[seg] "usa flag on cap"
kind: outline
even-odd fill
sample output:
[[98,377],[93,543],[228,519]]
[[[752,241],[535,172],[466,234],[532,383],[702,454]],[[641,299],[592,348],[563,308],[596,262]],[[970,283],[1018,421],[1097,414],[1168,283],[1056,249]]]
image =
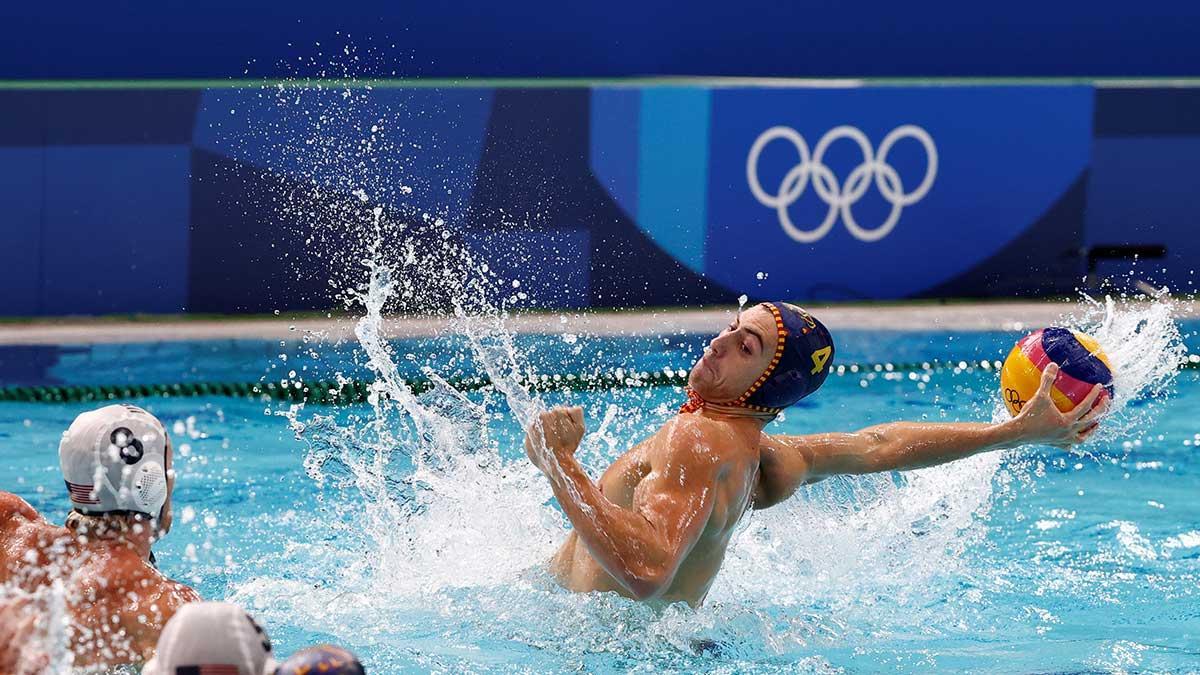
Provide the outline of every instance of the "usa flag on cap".
[[175,675],[239,675],[239,670],[237,666],[228,664],[202,664],[204,665],[184,666],[178,666],[175,670]]
[[81,504],[98,505],[100,502],[93,485],[82,484],[78,484],[67,481],[63,481],[65,482],[72,501]]

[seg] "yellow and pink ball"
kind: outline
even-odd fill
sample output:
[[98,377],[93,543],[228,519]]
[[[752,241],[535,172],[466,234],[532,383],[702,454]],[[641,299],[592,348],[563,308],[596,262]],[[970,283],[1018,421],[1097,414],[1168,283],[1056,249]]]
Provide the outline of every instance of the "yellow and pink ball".
[[1100,405],[1113,395],[1113,369],[1108,357],[1094,338],[1081,332],[1059,327],[1048,327],[1025,336],[1014,347],[1006,359],[1001,372],[1002,398],[1010,413],[1015,417],[1038,390],[1043,369],[1051,363],[1058,363],[1059,369],[1050,395],[1059,410],[1065,412],[1072,410],[1084,400],[1097,383],[1105,387],[1094,405]]

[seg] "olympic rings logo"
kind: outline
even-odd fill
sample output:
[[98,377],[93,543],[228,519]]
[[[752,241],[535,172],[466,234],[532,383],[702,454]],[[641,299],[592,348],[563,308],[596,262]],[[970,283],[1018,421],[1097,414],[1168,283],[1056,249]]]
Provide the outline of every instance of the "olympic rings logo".
[[1025,401],[1021,399],[1020,393],[1011,388],[1006,388],[1004,393],[1007,401],[1018,413],[1022,410]]
[[[917,202],[927,194],[936,178],[938,161],[936,146],[928,133],[919,126],[903,125],[891,131],[883,140],[876,154],[864,133],[854,126],[841,125],[827,132],[817,143],[811,154],[804,138],[794,129],[784,126],[775,126],[760,134],[750,149],[746,164],[747,181],[752,194],[763,205],[775,209],[782,227],[791,238],[800,243],[812,243],[824,237],[834,225],[840,215],[851,235],[864,242],[878,241],[889,234],[898,222],[903,208]],[[800,160],[783,178],[775,195],[767,193],[758,179],[758,158],[766,146],[776,139],[788,140],[797,150]],[[922,182],[911,192],[905,192],[898,172],[886,160],[896,141],[911,137],[921,143],[927,156],[927,168]],[[849,139],[858,144],[864,161],[850,172],[844,184],[839,184],[838,176],[822,162],[831,144],[841,139]],[[823,221],[813,229],[802,229],[793,223],[788,210],[805,192],[810,181],[815,192],[828,206],[828,211]],[[872,184],[872,179],[881,195],[892,206],[884,223],[873,229],[864,228],[855,220],[852,210],[853,205],[860,201]]]

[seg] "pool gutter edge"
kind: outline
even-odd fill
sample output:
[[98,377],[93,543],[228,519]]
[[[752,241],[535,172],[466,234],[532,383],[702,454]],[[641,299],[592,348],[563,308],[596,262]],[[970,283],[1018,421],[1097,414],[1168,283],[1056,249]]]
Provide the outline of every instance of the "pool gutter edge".
[[[324,342],[354,339],[355,318],[303,318],[237,319],[97,321],[82,319],[37,321],[29,323],[0,325],[0,345],[73,345],[228,340],[299,340],[305,337]],[[965,331],[1019,330],[1055,324],[1066,313],[1078,314],[1079,304],[1061,301],[1019,301],[940,305],[864,306],[809,306],[832,330],[927,331]],[[727,320],[732,308],[722,309],[609,312],[573,312],[516,314],[508,319],[509,328],[517,333],[577,333],[600,336],[653,335],[714,332]],[[450,328],[449,317],[390,317],[385,320],[384,333],[393,338],[418,338],[445,334]],[[1177,302],[1177,319],[1200,318],[1195,300]]]

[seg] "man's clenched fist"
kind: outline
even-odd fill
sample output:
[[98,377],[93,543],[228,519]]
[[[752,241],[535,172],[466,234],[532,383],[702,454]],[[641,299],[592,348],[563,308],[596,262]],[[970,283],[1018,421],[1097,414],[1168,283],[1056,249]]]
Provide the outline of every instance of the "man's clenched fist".
[[[578,449],[585,431],[582,407],[557,407],[540,414],[538,420],[533,423],[527,431],[525,439],[525,449],[532,463],[545,473],[548,466],[547,460],[551,454],[557,458],[571,455]],[[540,434],[542,443],[538,442]]]

